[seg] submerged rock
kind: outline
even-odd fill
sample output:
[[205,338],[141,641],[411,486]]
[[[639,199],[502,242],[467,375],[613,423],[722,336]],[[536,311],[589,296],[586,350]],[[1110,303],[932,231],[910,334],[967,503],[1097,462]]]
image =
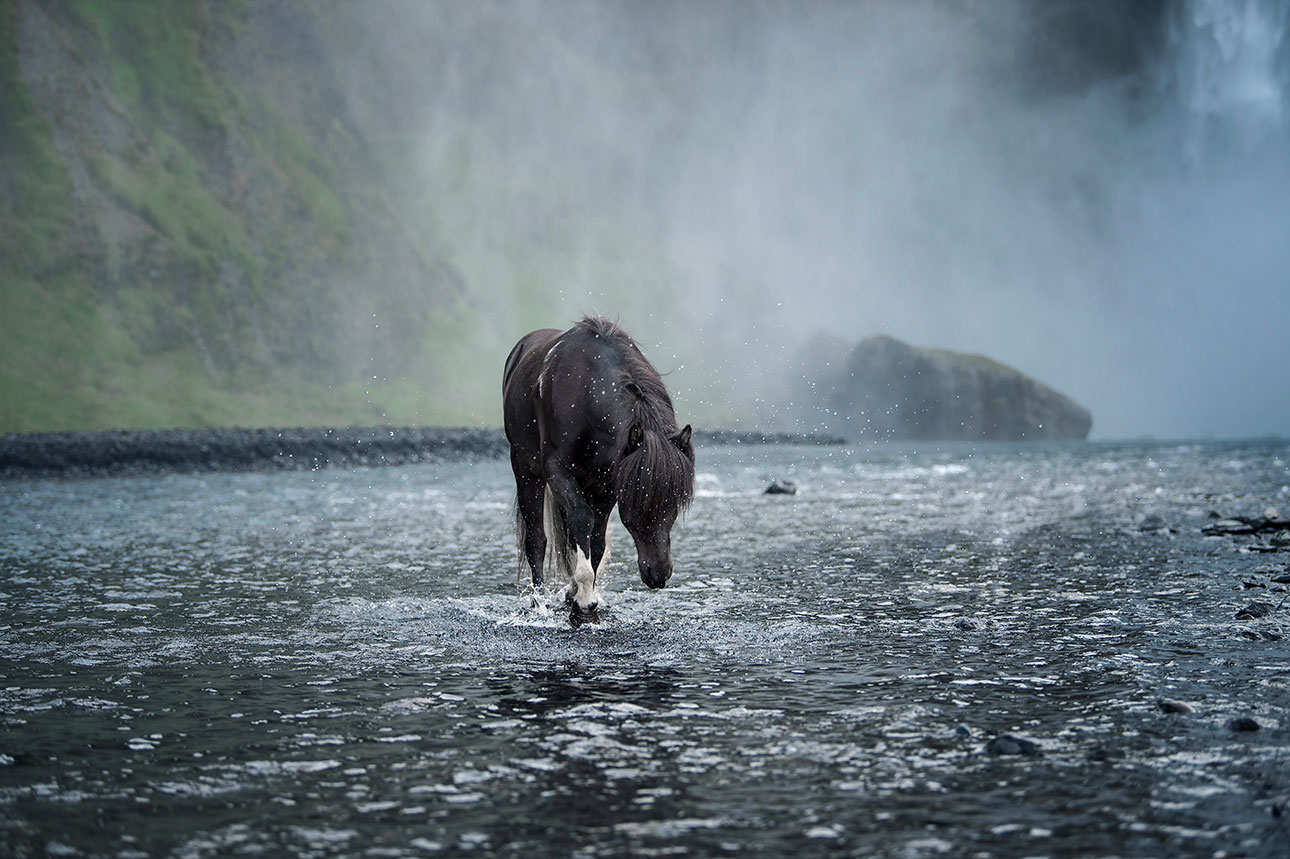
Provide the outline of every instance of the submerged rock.
[[985,748],[988,753],[995,755],[1013,755],[1035,757],[1042,756],[1042,751],[1039,745],[1035,741],[1009,733],[1006,733],[995,737],[988,741]]
[[1235,615],[1235,619],[1240,620],[1246,620],[1263,618],[1271,614],[1274,610],[1274,606],[1270,602],[1254,601],[1241,608]]

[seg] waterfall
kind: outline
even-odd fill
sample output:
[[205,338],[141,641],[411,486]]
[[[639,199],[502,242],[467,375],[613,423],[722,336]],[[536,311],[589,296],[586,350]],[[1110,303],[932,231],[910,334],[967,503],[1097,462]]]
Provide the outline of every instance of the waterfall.
[[1287,110],[1287,24],[1290,19],[1290,6],[1282,0],[1183,0],[1169,31],[1178,101],[1185,115],[1187,152],[1197,162],[1234,147],[1235,154],[1249,154],[1279,137],[1285,129]]

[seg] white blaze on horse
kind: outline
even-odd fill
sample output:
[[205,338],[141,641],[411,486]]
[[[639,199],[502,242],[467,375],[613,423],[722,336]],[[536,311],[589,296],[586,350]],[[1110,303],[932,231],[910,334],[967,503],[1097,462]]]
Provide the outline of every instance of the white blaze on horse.
[[659,374],[628,335],[614,323],[602,318],[585,318],[569,330],[541,329],[521,337],[506,361],[503,380],[504,423],[517,489],[517,523],[521,578],[527,570],[534,593],[544,582],[543,566],[548,547],[558,573],[572,582],[566,593],[573,625],[599,621],[600,589],[608,559],[607,525],[614,506],[635,543],[641,580],[651,588],[663,588],[672,574],[670,534],[674,522],[692,500],[695,469],[690,427],[678,428],[671,400]]

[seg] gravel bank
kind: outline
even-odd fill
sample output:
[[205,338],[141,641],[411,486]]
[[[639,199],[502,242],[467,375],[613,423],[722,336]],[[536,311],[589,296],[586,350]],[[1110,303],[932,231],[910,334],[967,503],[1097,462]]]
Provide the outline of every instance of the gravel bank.
[[[507,443],[501,429],[386,427],[339,428],[144,430],[0,435],[0,479],[91,476],[116,474],[243,470],[305,470],[334,467],[377,466],[429,462],[503,458],[507,453]],[[842,438],[720,430],[694,433],[697,444],[751,444],[784,443],[841,444]]]

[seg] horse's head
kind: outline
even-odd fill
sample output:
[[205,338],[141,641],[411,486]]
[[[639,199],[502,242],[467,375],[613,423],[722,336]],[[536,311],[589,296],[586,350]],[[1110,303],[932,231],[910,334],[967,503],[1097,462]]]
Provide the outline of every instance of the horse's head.
[[620,517],[636,545],[640,575],[644,584],[655,589],[664,587],[671,576],[670,531],[679,515],[689,504],[693,496],[695,461],[690,425],[671,436],[652,430],[645,430],[638,421],[630,427],[624,453],[616,471],[616,486]]

